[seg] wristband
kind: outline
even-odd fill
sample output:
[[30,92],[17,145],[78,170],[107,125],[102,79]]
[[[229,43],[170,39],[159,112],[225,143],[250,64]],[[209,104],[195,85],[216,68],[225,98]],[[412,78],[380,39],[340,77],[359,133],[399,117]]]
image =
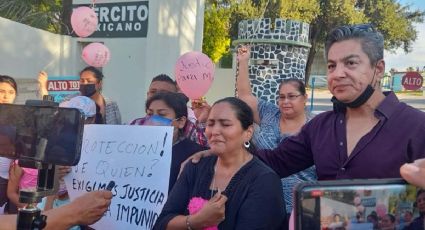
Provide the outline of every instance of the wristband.
[[193,228],[191,226],[189,219],[190,215],[187,215],[186,218],[186,224],[187,230],[193,230]]

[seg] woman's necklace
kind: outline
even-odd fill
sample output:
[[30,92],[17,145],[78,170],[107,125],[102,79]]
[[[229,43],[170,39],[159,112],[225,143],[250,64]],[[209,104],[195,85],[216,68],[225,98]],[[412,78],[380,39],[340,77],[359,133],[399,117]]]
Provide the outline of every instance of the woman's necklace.
[[[215,177],[216,174],[218,162],[215,164],[213,174],[212,186],[211,189],[210,200],[213,197],[215,189],[216,190],[218,191],[216,192],[221,192],[217,190],[220,190],[214,186],[217,186],[215,185],[216,181],[215,179],[216,175]],[[219,158],[217,158],[217,162],[219,160]]]
[[[220,158],[218,157],[215,165],[214,168],[211,190],[210,198],[212,198],[214,194],[214,190],[215,192],[217,189],[217,193],[221,193],[220,188],[216,187],[216,178],[217,170]],[[248,157],[244,157],[242,163],[238,169],[233,173],[231,177],[232,177],[247,163],[250,158],[249,155]]]

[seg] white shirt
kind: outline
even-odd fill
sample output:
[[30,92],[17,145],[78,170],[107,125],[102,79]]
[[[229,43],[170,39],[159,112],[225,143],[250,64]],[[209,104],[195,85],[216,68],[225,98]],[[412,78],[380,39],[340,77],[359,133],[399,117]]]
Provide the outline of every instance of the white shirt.
[[0,157],[0,177],[1,177],[5,179],[9,179],[9,169],[11,164],[13,160],[8,158]]

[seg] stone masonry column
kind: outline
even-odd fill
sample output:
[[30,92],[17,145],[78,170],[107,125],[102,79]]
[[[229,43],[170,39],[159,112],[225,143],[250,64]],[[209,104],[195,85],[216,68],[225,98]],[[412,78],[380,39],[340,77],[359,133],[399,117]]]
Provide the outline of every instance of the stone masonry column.
[[239,23],[238,40],[233,41],[233,45],[251,45],[251,56],[249,66],[249,76],[253,93],[258,98],[272,102],[277,104],[277,95],[279,84],[283,79],[296,78],[304,81],[305,77],[305,72],[309,50],[311,46],[309,43],[309,24],[294,20],[276,19],[272,28],[270,17],[257,20],[244,20]]

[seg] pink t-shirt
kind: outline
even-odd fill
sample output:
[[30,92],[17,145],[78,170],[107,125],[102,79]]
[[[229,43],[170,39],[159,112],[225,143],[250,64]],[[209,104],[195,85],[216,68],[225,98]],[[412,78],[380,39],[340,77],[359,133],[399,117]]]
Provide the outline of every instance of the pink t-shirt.
[[[37,169],[29,168],[23,168],[22,166],[22,171],[23,171],[19,184],[19,189],[24,190],[35,190],[37,186],[38,171]],[[15,161],[15,164],[17,164],[17,161]]]

